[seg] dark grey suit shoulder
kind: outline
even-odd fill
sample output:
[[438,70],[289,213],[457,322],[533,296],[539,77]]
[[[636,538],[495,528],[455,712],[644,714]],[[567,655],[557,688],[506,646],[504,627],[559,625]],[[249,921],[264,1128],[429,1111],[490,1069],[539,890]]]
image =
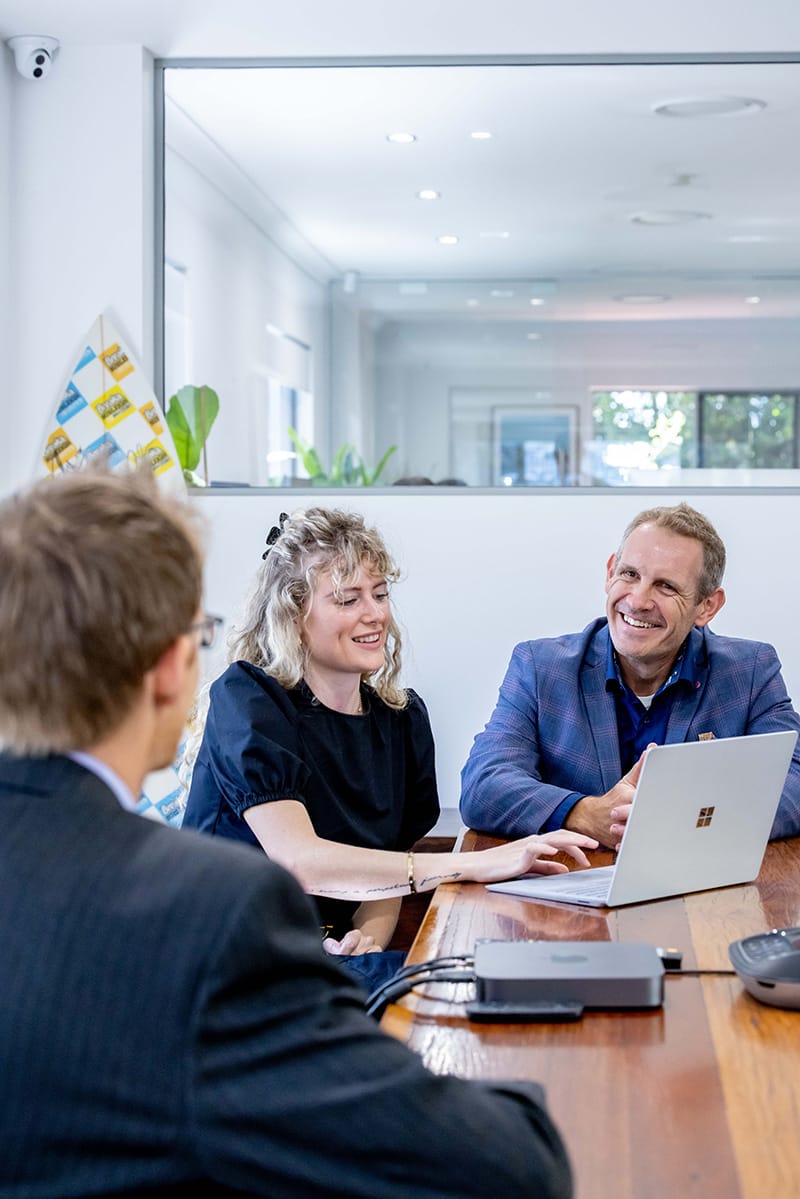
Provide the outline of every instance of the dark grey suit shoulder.
[[0,1145],[0,1195],[43,1199],[140,1194],[266,1195],[280,1197],[358,1197],[567,1196],[572,1189],[564,1151],[533,1083],[482,1085],[431,1075],[403,1045],[383,1035],[364,1014],[359,994],[322,951],[311,905],[293,879],[256,850],[165,828],[122,811],[104,784],[69,759],[25,760],[0,756],[0,803],[4,833],[0,845]]

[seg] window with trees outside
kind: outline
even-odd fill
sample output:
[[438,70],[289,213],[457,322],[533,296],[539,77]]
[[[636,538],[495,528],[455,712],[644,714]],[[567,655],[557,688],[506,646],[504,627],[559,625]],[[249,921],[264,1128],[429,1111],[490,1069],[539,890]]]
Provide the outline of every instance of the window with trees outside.
[[592,438],[589,467],[593,484],[612,485],[628,483],[654,471],[663,474],[694,469],[796,469],[800,464],[800,431],[798,419],[798,396],[797,392],[753,391],[709,391],[674,389],[608,389],[592,390]]

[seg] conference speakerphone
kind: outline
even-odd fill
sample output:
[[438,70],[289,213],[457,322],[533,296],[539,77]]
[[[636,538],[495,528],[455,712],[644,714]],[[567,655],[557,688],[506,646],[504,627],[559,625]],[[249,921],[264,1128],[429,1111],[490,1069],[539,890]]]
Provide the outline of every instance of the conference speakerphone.
[[467,1014],[473,1021],[560,1021],[580,1019],[585,1009],[653,1009],[663,1006],[664,964],[655,946],[647,944],[612,942],[509,941],[486,940],[476,943],[474,965],[477,1000],[467,1005]]

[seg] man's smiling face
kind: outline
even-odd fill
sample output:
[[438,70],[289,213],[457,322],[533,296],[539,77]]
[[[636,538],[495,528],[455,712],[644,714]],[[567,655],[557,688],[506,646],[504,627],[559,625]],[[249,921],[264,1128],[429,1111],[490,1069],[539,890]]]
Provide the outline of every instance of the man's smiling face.
[[719,588],[708,597],[699,600],[698,590],[703,564],[703,547],[700,541],[679,535],[652,524],[643,524],[634,529],[623,545],[618,558],[613,554],[607,563],[606,608],[610,633],[626,683],[635,680],[654,682],[656,690],[667,678],[680,648],[693,627],[706,625],[724,603],[724,593]]

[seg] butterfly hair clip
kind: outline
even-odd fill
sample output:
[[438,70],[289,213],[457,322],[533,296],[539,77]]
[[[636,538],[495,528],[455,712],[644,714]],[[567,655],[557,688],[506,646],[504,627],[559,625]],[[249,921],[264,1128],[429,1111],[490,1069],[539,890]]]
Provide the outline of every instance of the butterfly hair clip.
[[266,560],[272,548],[283,532],[285,523],[288,518],[288,513],[282,512],[279,516],[279,525],[273,526],[268,533],[266,540],[266,549],[262,554],[262,560]]

